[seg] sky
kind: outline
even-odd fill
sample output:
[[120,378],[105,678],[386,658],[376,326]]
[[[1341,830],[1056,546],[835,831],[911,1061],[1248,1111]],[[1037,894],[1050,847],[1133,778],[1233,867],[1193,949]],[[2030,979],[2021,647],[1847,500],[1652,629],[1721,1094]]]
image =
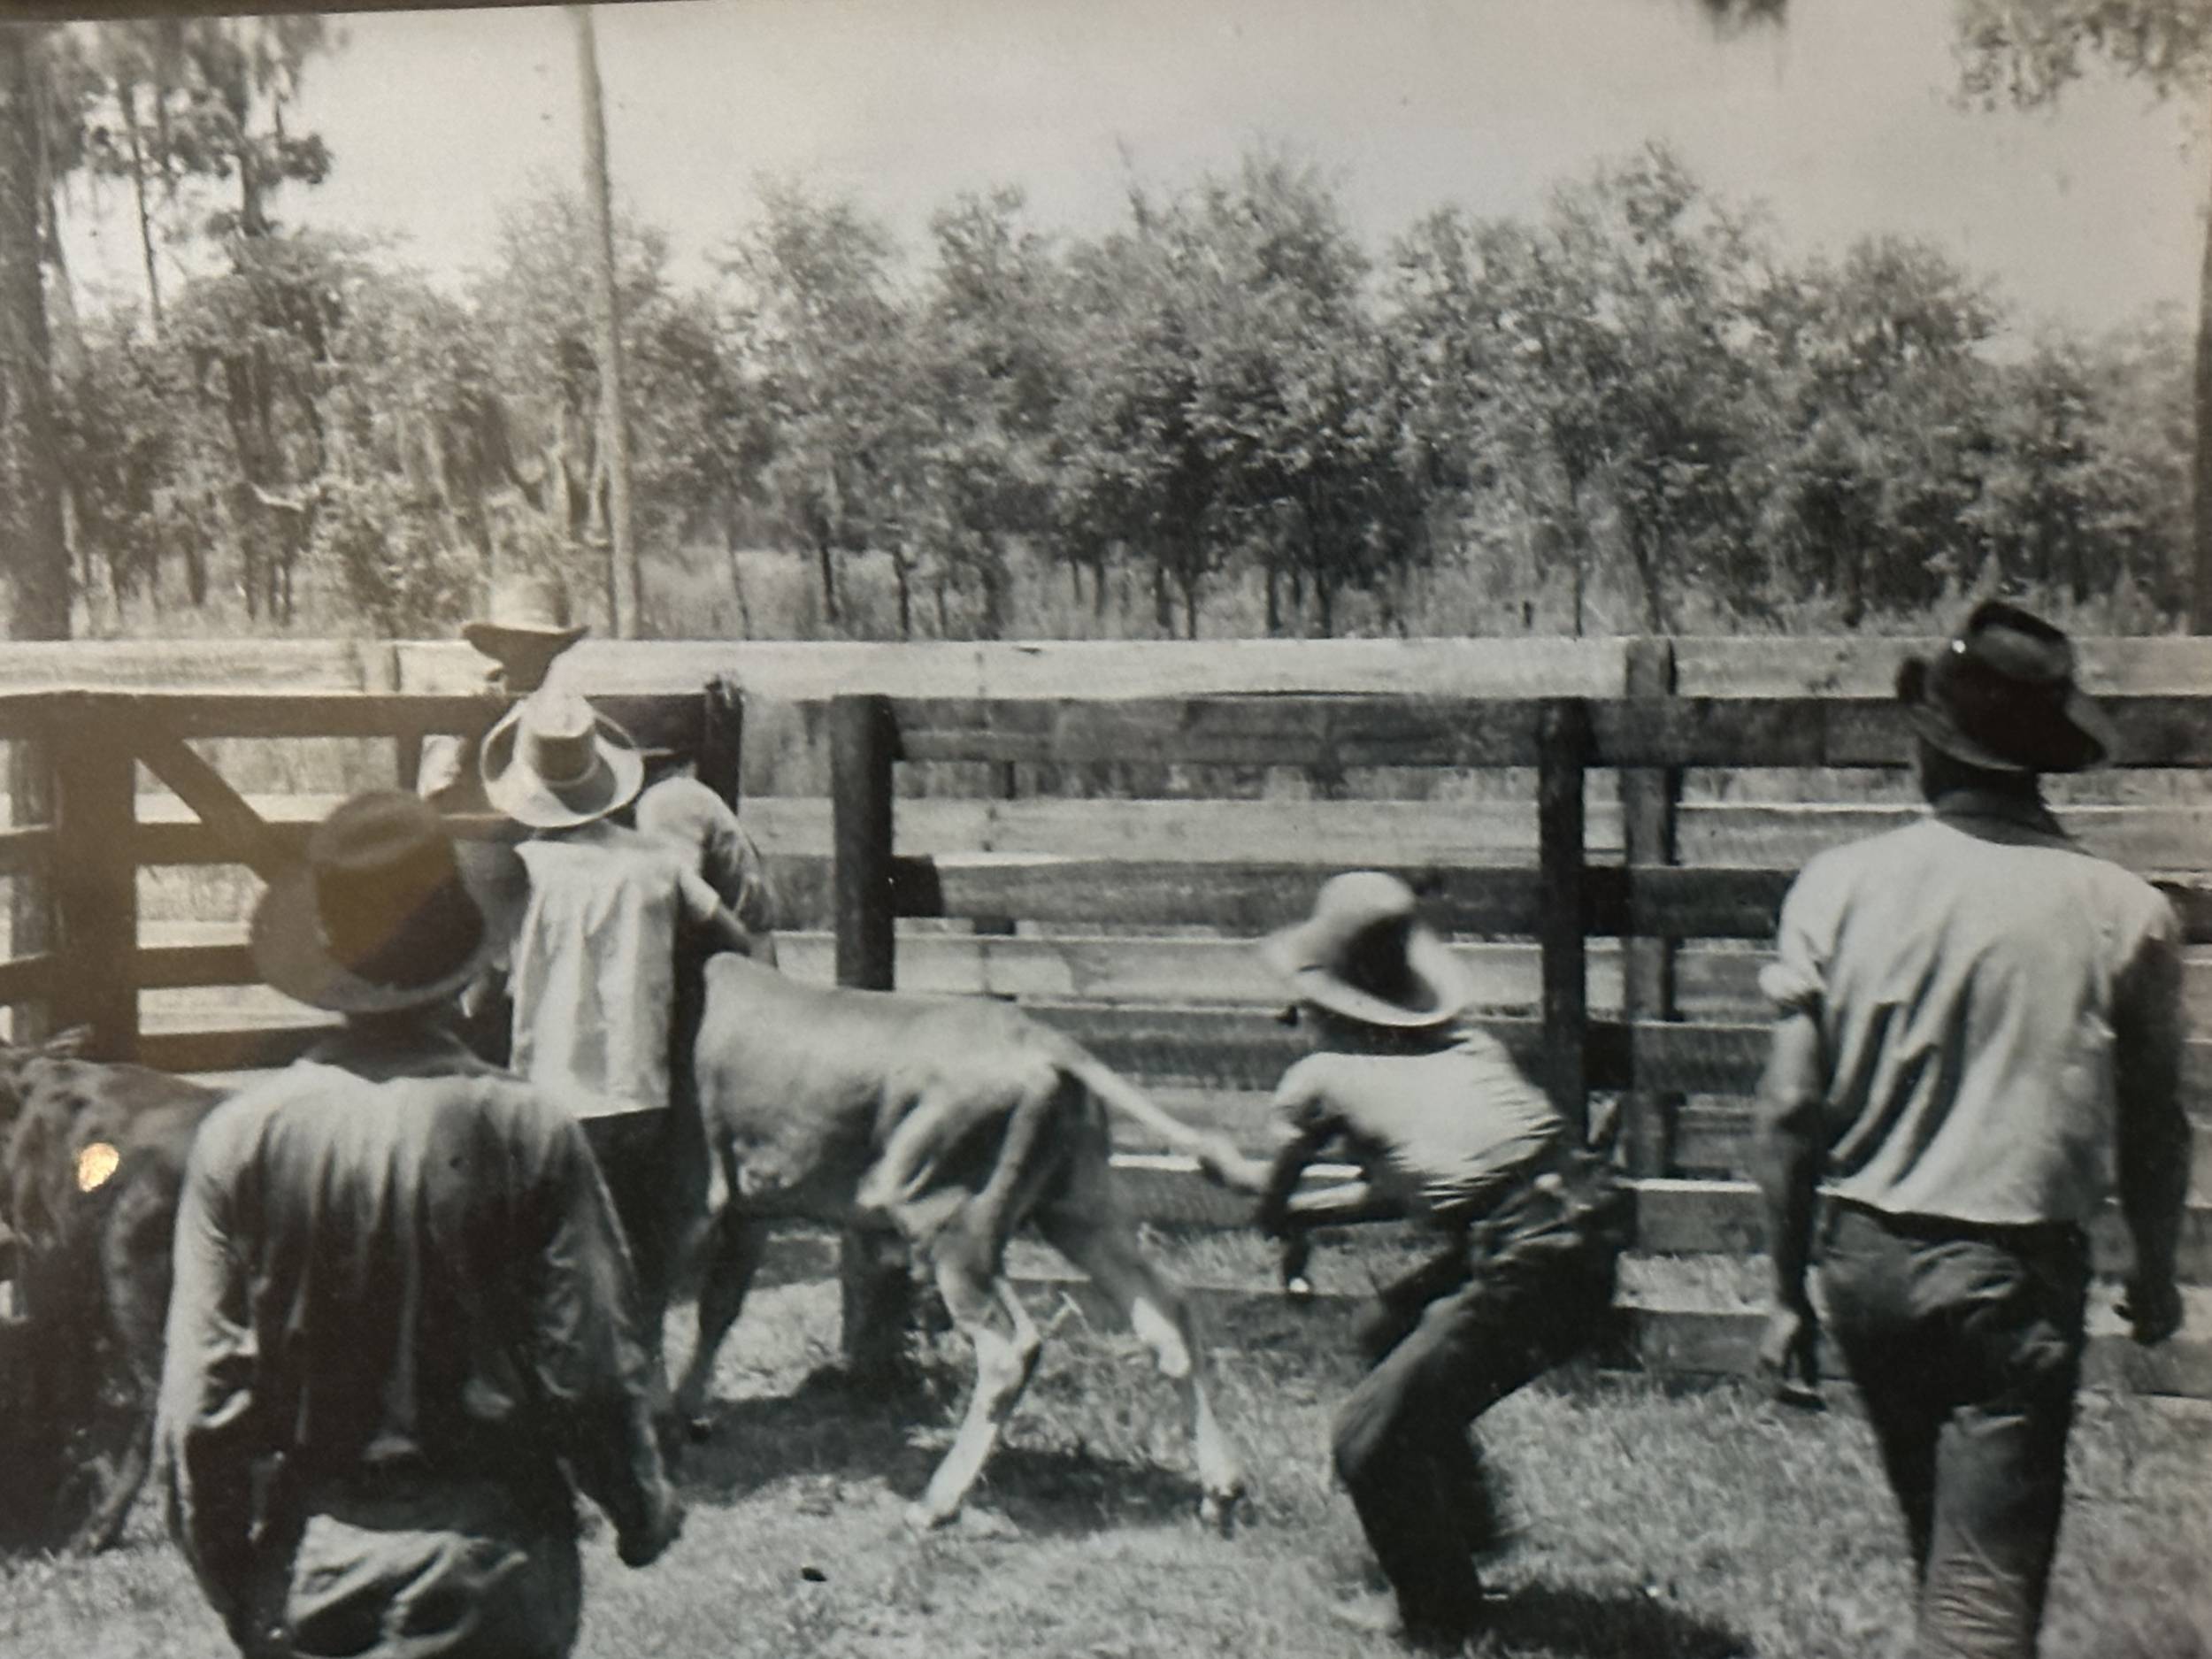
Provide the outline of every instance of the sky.
[[[653,0],[595,9],[618,203],[670,233],[680,276],[695,280],[751,212],[756,180],[773,175],[854,196],[914,247],[933,210],[963,191],[1018,184],[1040,227],[1093,234],[1120,220],[1128,179],[1172,188],[1271,143],[1324,171],[1371,251],[1447,202],[1481,215],[1538,211],[1549,188],[1655,139],[1671,142],[1705,182],[1732,198],[1763,200],[1791,250],[1836,251],[1866,234],[1901,234],[1932,240],[2032,316],[2094,329],[2123,323],[2155,303],[2193,303],[2212,157],[2184,111],[2116,77],[2075,87],[2054,112],[1983,111],[1957,105],[1948,0],[1791,0],[1787,27],[1719,39],[1686,0]],[[574,33],[558,8],[348,15],[338,52],[311,63],[296,123],[323,134],[336,160],[324,185],[285,191],[277,211],[288,222],[396,236],[399,257],[451,283],[489,261],[502,207],[581,177]],[[114,192],[81,214],[71,235],[79,273],[95,294],[136,296],[136,247],[124,204]]]

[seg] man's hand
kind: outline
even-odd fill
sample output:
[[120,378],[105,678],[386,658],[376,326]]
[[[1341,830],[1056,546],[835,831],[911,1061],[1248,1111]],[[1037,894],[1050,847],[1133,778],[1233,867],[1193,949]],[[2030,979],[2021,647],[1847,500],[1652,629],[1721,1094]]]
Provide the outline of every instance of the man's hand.
[[2133,1340],[2145,1348],[2158,1345],[2174,1334],[2183,1322],[2183,1304],[2179,1291],[2171,1278],[2131,1280],[2120,1301],[2117,1311],[2129,1322]]
[[1225,1138],[1214,1137],[1196,1153],[1201,1175],[1216,1186],[1240,1192],[1256,1194],[1266,1189],[1271,1168],[1266,1162],[1243,1155]]
[[618,1540],[618,1554],[624,1565],[633,1568],[642,1568],[658,1558],[682,1532],[686,1508],[672,1488],[664,1487],[661,1501],[656,1507],[648,1532],[641,1536],[626,1533]]
[[1816,1407],[1822,1403],[1817,1361],[1818,1321],[1809,1302],[1779,1302],[1769,1316],[1757,1353],[1759,1372],[1775,1400],[1785,1404]]

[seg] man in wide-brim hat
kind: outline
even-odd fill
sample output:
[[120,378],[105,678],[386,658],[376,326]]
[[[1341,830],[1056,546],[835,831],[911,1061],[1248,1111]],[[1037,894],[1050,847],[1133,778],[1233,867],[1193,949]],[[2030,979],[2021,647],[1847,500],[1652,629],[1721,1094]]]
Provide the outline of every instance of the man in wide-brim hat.
[[574,1644],[580,1601],[574,1489],[580,1486],[613,1521],[622,1559],[642,1566],[673,1540],[682,1515],[662,1468],[650,1417],[657,1370],[618,1225],[570,1103],[476,1060],[447,1029],[454,995],[491,958],[519,875],[502,849],[457,847],[434,810],[413,795],[392,791],[349,799],[313,830],[299,868],[273,882],[252,918],[251,952],[269,984],[348,1023],[303,1060],[221,1104],[197,1132],[180,1203],[157,1442],[175,1532],[209,1598],[245,1654],[478,1655],[557,1659]]
[[[551,572],[511,569],[498,574],[490,584],[484,614],[462,625],[462,638],[492,662],[486,677],[490,689],[503,703],[526,696],[544,685],[556,660],[590,632],[588,625],[572,622],[565,588]],[[416,791],[449,814],[487,810],[481,794],[478,744],[471,739],[440,733],[425,740],[417,770]]]
[[[1499,1542],[1497,1508],[1470,1428],[1485,1409],[1589,1341],[1603,1325],[1623,1234],[1621,1199],[1601,1159],[1586,1150],[1549,1100],[1526,1080],[1499,1042],[1466,1018],[1471,989],[1450,949],[1418,916],[1415,895],[1402,879],[1380,872],[1354,872],[1325,882],[1308,918],[1263,941],[1261,956],[1291,987],[1317,1049],[1286,1071],[1271,1106],[1281,1145],[1271,1164],[1231,1165],[1222,1176],[1260,1194],[1256,1224],[1272,1236],[1351,1218],[1412,1217],[1440,1238],[1434,1259],[1380,1292],[1358,1335],[1371,1370],[1336,1416],[1332,1454],[1395,1599],[1394,1605],[1352,1601],[1336,1610],[1342,1622],[1394,1634],[1425,1651],[1455,1651],[1480,1625],[1483,1604],[1477,1560]],[[1301,1191],[1307,1166],[1331,1153],[1359,1166],[1357,1179]]]
[[1802,871],[1782,906],[1775,958],[1761,977],[1777,1013],[1759,1105],[1755,1163],[1768,1209],[1778,1293],[1760,1356],[1776,1386],[1798,1398],[1816,1384],[1816,1317],[1807,1289],[1817,1189],[1829,1191],[1820,1277],[1831,1328],[1865,1405],[1902,1512],[1916,1574],[1917,1654],[2027,1655],[2034,1651],[2062,1502],[2065,1449],[2080,1366],[2089,1266],[2085,1231],[2116,1185],[2137,1247],[2127,1304],[2138,1341],[2162,1341],[2180,1321],[2173,1262],[2191,1159],[2177,1081],[2181,1051],[2179,931],[2171,906],[2153,887],[2073,843],[2043,803],[2039,776],[2099,764],[2116,746],[2110,723],[2077,683],[2071,643],[2062,631],[2017,605],[1983,603],[1933,658],[1909,657],[1896,681],[1930,814],[1911,826],[1819,854]]
[[483,792],[493,807],[533,833],[516,849],[528,873],[528,898],[511,949],[511,1064],[523,1075],[578,1090],[595,1103],[592,1135],[637,1254],[650,1308],[665,1299],[674,1261],[700,1224],[712,1171],[695,1100],[672,1084],[688,1078],[678,1051],[687,1033],[673,1017],[697,999],[680,995],[679,966],[718,949],[758,954],[764,945],[700,874],[695,851],[642,833],[617,818],[638,798],[645,770],[641,752],[627,733],[577,694],[549,686],[522,701],[485,736],[480,761]]

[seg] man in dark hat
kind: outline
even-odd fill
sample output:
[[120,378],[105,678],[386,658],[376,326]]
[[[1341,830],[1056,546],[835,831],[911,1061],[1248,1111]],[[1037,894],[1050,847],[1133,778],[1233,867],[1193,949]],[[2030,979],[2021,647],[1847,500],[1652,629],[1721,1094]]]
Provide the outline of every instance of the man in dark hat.
[[1863,1400],[1903,1515],[1918,1582],[1916,1655],[2018,1656],[2033,1653],[2061,1516],[2065,1449],[2083,1348],[2088,1224],[2116,1186],[2136,1247],[2126,1309],[2139,1342],[2160,1342],[2180,1323],[2173,1263],[2189,1169],[2187,1124],[2178,1098],[2180,962],[2176,914],[2154,887],[2072,843],[2044,804],[2038,778],[2099,764],[2113,745],[2108,722],[2075,684],[2070,641],[2055,626],[2012,605],[1987,602],[1933,660],[1908,660],[1898,678],[1931,814],[1911,826],[1818,855],[1790,889],[1763,986],[1778,1010],[1759,1108],[1756,1171],[1768,1209],[1778,1294],[1760,1357],[1778,1387],[1801,1391],[1813,1383],[1816,1321],[1806,1286],[1818,1186],[1829,1189],[1820,1277],[1831,1328]]
[[511,853],[455,845],[427,803],[395,791],[354,797],[314,829],[299,870],[271,885],[253,918],[251,947],[265,979],[296,1000],[346,1016],[346,1027],[304,1059],[218,1107],[194,1142],[179,1210],[157,1440],[174,1532],[241,1651],[250,1655],[561,1656],[573,1647],[580,1603],[575,1488],[607,1512],[626,1564],[649,1563],[676,1536],[682,1515],[662,1467],[649,1416],[658,1360],[637,1319],[635,1283],[609,1199],[569,1102],[477,1061],[444,1028],[452,997],[483,966],[518,882]]
[[[1423,1650],[1455,1652],[1480,1623],[1481,1589],[1476,1562],[1499,1543],[1497,1509],[1470,1425],[1492,1405],[1585,1346],[1601,1328],[1611,1302],[1616,1260],[1625,1237],[1623,1200],[1602,1161],[1580,1145],[1550,1101],[1525,1079],[1500,1043],[1463,1017],[1470,991],[1449,949],[1417,918],[1414,894],[1394,876],[1359,871],[1325,884],[1310,920],[1270,937],[1262,955],[1296,989],[1298,1022],[1312,1030],[1316,1050],[1286,1072],[1273,1101],[1283,1144],[1271,1164],[1230,1164],[1219,1177],[1260,1194],[1256,1225],[1273,1237],[1341,1220],[1404,1216],[1425,1225],[1439,1247],[1431,1261],[1381,1292],[1358,1333],[1371,1371],[1337,1415],[1333,1454],[1396,1603],[1348,1602],[1336,1610],[1341,1623],[1397,1635]],[[1332,1151],[1359,1167],[1356,1180],[1300,1190],[1307,1166]]]

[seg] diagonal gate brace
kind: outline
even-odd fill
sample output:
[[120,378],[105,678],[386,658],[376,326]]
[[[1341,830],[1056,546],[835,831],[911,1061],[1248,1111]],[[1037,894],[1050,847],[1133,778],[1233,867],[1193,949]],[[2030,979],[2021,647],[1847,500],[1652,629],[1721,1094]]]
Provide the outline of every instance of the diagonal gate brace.
[[265,881],[273,879],[294,862],[273,829],[203,757],[173,733],[157,732],[136,734],[132,743],[142,763],[199,818],[223,847]]

